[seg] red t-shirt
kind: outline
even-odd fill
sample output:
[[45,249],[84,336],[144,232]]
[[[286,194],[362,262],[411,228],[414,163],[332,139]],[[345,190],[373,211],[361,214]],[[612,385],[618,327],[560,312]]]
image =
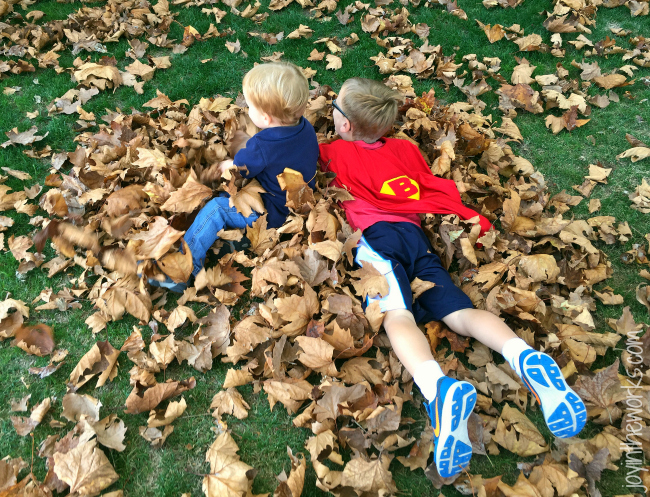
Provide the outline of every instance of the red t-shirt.
[[465,220],[478,216],[482,234],[491,228],[489,220],[462,204],[460,195],[453,181],[434,176],[416,146],[404,139],[382,138],[373,144],[368,144],[362,141],[347,141],[340,139],[328,144],[321,144],[319,161],[322,170],[337,173],[333,183],[337,187],[346,188],[356,200],[342,202],[348,220],[353,228],[363,230],[379,221],[400,222],[409,222],[420,226],[419,213],[456,214]]
[[[374,224],[381,221],[396,222],[409,222],[421,227],[420,216],[416,213],[393,213],[377,207],[370,203],[360,198],[355,198],[355,200],[344,201],[341,204],[346,213],[346,217],[353,230],[359,229],[362,231]],[[363,141],[355,141],[354,144],[363,149],[370,150],[376,150],[384,146],[384,142],[380,140],[374,143],[370,144]],[[321,162],[321,169],[324,171],[336,171],[326,163]],[[336,187],[344,187],[338,180],[338,175],[333,182]],[[323,158],[323,145],[320,145],[321,154],[319,160],[320,162]],[[326,154],[328,149],[325,149]]]

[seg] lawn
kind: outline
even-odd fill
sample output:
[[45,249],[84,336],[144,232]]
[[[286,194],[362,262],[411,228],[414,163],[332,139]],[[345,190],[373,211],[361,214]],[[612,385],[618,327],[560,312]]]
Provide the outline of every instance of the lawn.
[[[236,15],[226,3],[181,3],[169,7],[176,16],[167,38],[182,41],[186,25],[205,35],[213,23],[224,36],[195,40],[183,54],[151,44],[146,53],[152,57],[170,56],[171,67],[159,70],[144,84],[142,95],[126,85],[100,92],[83,105],[83,111],[95,114],[98,126],[107,124],[101,118],[117,109],[125,114],[152,110],[142,106],[161,92],[173,100],[187,99],[190,109],[204,98],[219,96],[238,98],[244,74],[263,58],[283,51],[283,59],[316,70],[313,81],[337,91],[346,79],[357,76],[380,80],[387,78],[370,58],[388,52],[361,27],[365,12],[353,13],[354,20],[344,26],[333,12],[318,17],[295,2],[278,11],[269,10],[269,1],[263,0],[258,12],[271,14],[260,23]],[[634,162],[616,156],[631,148],[626,133],[650,145],[650,68],[636,67],[631,85],[611,89],[619,100],[602,109],[594,105],[585,125],[553,134],[545,125],[545,116],[563,114],[557,108],[534,114],[517,109],[515,121],[524,139],[508,142],[514,153],[530,161],[546,180],[550,197],[563,191],[578,196],[574,186],[582,184],[591,164],[613,169],[604,183],[597,183],[590,196],[563,214],[565,219],[586,220],[596,215],[615,216],[616,223],[627,222],[633,234],[627,241],[608,244],[598,239],[592,244],[609,258],[613,275],[593,288],[599,292],[607,285],[624,298],[622,305],[604,306],[599,300],[593,313],[596,332],[609,332],[608,319],[618,320],[627,305],[637,322],[648,323],[648,309],[635,297],[635,290],[643,281],[640,263],[624,264],[625,254],[636,245],[649,246],[650,216],[632,208],[628,196],[649,176],[649,159]],[[41,267],[19,275],[19,263],[7,248],[10,236],[33,236],[38,230],[29,223],[31,216],[8,208],[0,214],[15,220],[0,243],[0,301],[10,297],[30,305],[28,324],[43,323],[53,328],[57,347],[70,351],[61,368],[43,379],[28,372],[29,368],[46,366],[50,359],[27,354],[7,340],[0,342],[0,364],[3,388],[0,394],[0,456],[22,457],[27,463],[47,436],[66,433],[48,424],[51,419],[61,419],[61,400],[66,393],[66,382],[79,360],[99,340],[106,340],[119,349],[139,321],[130,315],[93,335],[85,321],[96,309],[87,297],[76,299],[81,305],[63,310],[34,311],[43,289],[63,290],[83,273],[74,265],[50,279]],[[188,410],[173,423],[174,431],[161,448],[153,448],[139,434],[139,427],[146,425],[148,414],[123,415],[125,401],[130,391],[129,360],[122,354],[117,378],[96,390],[87,384],[80,392],[101,400],[101,417],[117,414],[127,427],[124,451],[104,450],[120,479],[106,491],[122,490],[128,496],[200,494],[203,475],[210,471],[204,455],[214,440],[217,425],[209,410],[212,397],[221,389],[230,365],[215,359],[212,369],[203,373],[174,361],[158,379],[196,377],[196,387],[184,393]],[[518,24],[525,35],[539,34],[545,44],[552,45],[551,34],[541,24],[553,8],[551,1],[527,0],[515,8],[485,8],[480,2],[457,1],[468,17],[463,20],[435,2],[405,3],[411,25],[429,25],[428,45],[441,47],[443,54],[459,65],[467,55],[501,58],[500,74],[508,82],[521,56],[536,67],[533,76],[554,73],[559,62],[569,73],[569,79],[580,79],[579,63],[597,61],[604,75],[632,62],[616,54],[590,56],[568,43],[580,33],[562,34],[564,54],[560,59],[545,51],[519,51],[519,46],[505,38],[491,44],[477,23],[507,26]],[[131,48],[123,36],[120,41],[105,43],[105,52],[81,51],[73,56],[70,43],[59,54],[60,75],[52,67],[16,74],[1,72],[4,91],[0,96],[0,132],[22,131],[34,126],[47,138],[32,144],[37,151],[48,145],[54,153],[76,151],[78,113],[47,115],[51,103],[79,85],[71,79],[71,71],[82,62],[97,62],[102,57],[114,57],[120,71],[134,61],[126,55]],[[271,411],[266,393],[247,385],[238,389],[250,407],[248,419],[223,418],[239,448],[240,459],[257,470],[252,493],[273,492],[278,483],[276,476],[291,469],[286,447],[309,456],[304,446],[312,431],[293,426],[293,416],[279,403]],[[586,37],[595,43],[608,37],[628,49],[630,37],[650,36],[648,16],[633,17],[625,6],[611,9],[600,7]],[[31,146],[13,145],[0,149],[0,166],[29,173],[31,180],[0,176],[0,183],[17,192],[34,184],[44,185],[52,169],[51,156],[36,159],[23,153]],[[537,460],[535,456],[523,457],[502,448],[499,455],[474,455],[469,473],[487,478],[502,475],[502,481],[514,486],[522,467]],[[52,410],[31,437],[17,435],[11,419],[11,401],[31,394],[30,407],[47,397],[53,397]],[[394,460],[390,467],[400,495],[462,495],[453,485],[436,491],[421,469],[411,471]],[[82,6],[97,7],[105,3],[39,1],[23,9],[18,3],[0,22],[11,24],[21,21],[12,16],[38,10],[45,14],[36,24],[73,17]],[[416,96],[432,90],[444,105],[467,101],[467,96],[454,83],[446,85],[434,77],[418,79],[411,73]],[[360,40],[336,53],[341,60],[340,70],[326,70],[327,60],[309,61],[311,50],[329,53],[323,38],[345,39],[355,32]],[[428,422],[419,392],[414,392],[414,403],[405,403],[402,417],[413,419],[408,433],[417,438]],[[605,469],[597,486],[603,495],[625,494],[625,466],[616,471]],[[497,78],[486,78],[491,90],[479,96],[495,128],[501,124]],[[623,340],[588,367],[593,372],[614,363],[625,347]],[[312,465],[308,464],[302,496],[321,495]],[[526,413],[550,446],[554,441],[538,409]],[[244,318],[252,300],[245,296],[230,310],[232,325]],[[47,473],[45,459],[34,456],[34,476],[42,481]],[[579,437],[588,440],[601,432],[602,426],[590,421]],[[290,39],[286,36],[304,24],[314,31],[309,38]],[[285,34],[273,45],[250,32]],[[580,87],[588,97],[609,93],[592,85]],[[203,12],[215,7],[229,12],[215,25],[215,15]],[[594,214],[588,210],[589,199],[600,199],[601,209]],[[207,306],[195,303],[191,306],[200,318],[208,313]],[[414,32],[398,35],[412,40],[418,48],[423,42]],[[400,9],[402,2],[380,3],[384,9]],[[46,261],[56,255],[49,242],[44,252]],[[239,41],[241,49],[232,53],[225,44]],[[170,296],[164,309],[174,310],[177,298]],[[341,0],[334,11],[343,10],[354,1]],[[630,30],[630,35],[614,36],[612,29]],[[2,55],[0,61],[16,61],[21,57]],[[348,448],[340,450],[346,460],[353,454]],[[394,454],[407,456],[409,448],[401,448]],[[41,208],[34,215],[49,216]],[[468,71],[464,85],[473,81]],[[69,174],[69,162],[60,172]],[[368,355],[375,357],[378,349],[372,348]],[[26,115],[39,110],[35,119]],[[243,12],[246,3],[235,7]],[[613,424],[621,429],[621,419]]]

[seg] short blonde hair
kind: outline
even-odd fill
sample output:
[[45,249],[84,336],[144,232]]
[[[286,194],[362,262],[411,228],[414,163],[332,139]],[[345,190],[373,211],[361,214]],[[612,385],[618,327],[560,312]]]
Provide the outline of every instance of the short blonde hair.
[[339,104],[352,124],[353,138],[371,142],[377,140],[390,130],[397,116],[399,105],[404,102],[404,97],[398,92],[391,89],[378,81],[361,78],[352,78],[345,81],[341,88],[342,99]]
[[250,103],[263,112],[277,119],[283,124],[294,124],[303,114],[309,101],[309,84],[307,79],[299,68],[291,63],[281,62],[258,64],[246,74],[243,80],[243,88],[246,93]]

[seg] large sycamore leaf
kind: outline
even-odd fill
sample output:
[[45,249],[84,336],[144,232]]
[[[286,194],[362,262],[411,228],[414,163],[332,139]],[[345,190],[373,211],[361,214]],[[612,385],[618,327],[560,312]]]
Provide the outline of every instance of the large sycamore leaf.
[[177,240],[183,235],[184,231],[179,231],[170,226],[167,219],[160,216],[156,216],[153,223],[149,223],[149,229],[131,236],[131,242],[135,249],[135,254],[138,259],[160,259],[163,255],[167,253]]
[[617,358],[613,364],[597,373],[592,377],[584,376],[580,376],[573,387],[574,391],[584,400],[587,405],[588,417],[597,416],[596,421],[605,424],[610,424],[621,416],[621,409],[615,404],[625,399],[626,395],[619,378],[618,373],[620,360]]
[[194,177],[190,176],[180,189],[174,191],[161,208],[166,211],[177,213],[190,213],[200,206],[202,202],[212,196],[212,189],[198,182]]
[[72,372],[68,381],[75,391],[99,374],[96,387],[102,387],[108,380],[113,380],[117,375],[117,359],[120,352],[116,349],[107,341],[97,342],[81,359]]
[[220,434],[206,453],[206,460],[210,465],[210,473],[204,477],[202,487],[206,497],[240,497],[248,495],[250,491],[255,472],[252,467],[241,461],[238,453],[238,447],[229,433],[225,432]]
[[515,454],[526,457],[548,451],[549,449],[544,438],[539,432],[533,423],[522,413],[506,404],[498,421],[494,437],[494,441]]
[[81,444],[64,454],[54,452],[54,471],[57,477],[69,485],[71,494],[82,496],[95,496],[118,480],[119,476],[115,471],[103,451],[97,447],[97,441],[93,439]]
[[291,470],[289,476],[283,471],[277,478],[280,482],[274,493],[274,497],[300,497],[302,494],[305,479],[306,463],[304,456],[300,453],[294,456],[290,447],[287,447],[287,452],[291,462]]
[[352,487],[358,491],[366,492],[385,493],[391,493],[397,491],[391,472],[388,469],[392,458],[387,454],[382,454],[378,459],[368,461],[360,457],[353,458],[344,468],[342,478],[342,485]]
[[102,302],[98,302],[104,312],[116,321],[121,319],[125,312],[127,312],[142,321],[147,322],[149,321],[152,304],[149,295],[141,292],[135,288],[137,282],[132,278],[125,278],[107,290],[102,297]]
[[361,261],[362,265],[361,269],[350,272],[350,275],[358,279],[353,281],[353,285],[355,289],[356,294],[364,298],[368,297],[386,296],[389,292],[389,288],[388,283],[384,275],[379,272],[373,265],[373,264],[367,261]]
[[169,403],[166,409],[156,410],[150,411],[149,418],[147,422],[148,427],[160,427],[169,425],[186,411],[187,405],[184,398],[182,396],[179,402],[174,401]]
[[161,402],[169,398],[179,395],[183,392],[193,388],[197,385],[193,376],[190,379],[181,381],[168,380],[164,383],[158,383],[149,388],[140,384],[136,384],[134,388],[126,400],[126,408],[125,413],[130,414],[135,414],[152,410]]
[[48,397],[34,407],[29,417],[10,416],[11,421],[18,435],[23,436],[27,436],[37,426],[41,423],[45,415],[50,410],[52,399]]
[[181,238],[182,251],[173,252],[164,256],[163,258],[158,261],[158,266],[161,270],[164,273],[176,283],[187,282],[193,270],[193,261],[191,251],[189,247],[183,238]]
[[282,328],[282,332],[291,337],[297,336],[303,333],[306,329],[314,314],[318,312],[320,307],[316,292],[309,286],[305,286],[304,296],[292,295],[289,297],[275,299],[274,303],[281,317],[289,323]]
[[23,326],[15,331],[13,344],[17,346],[29,354],[40,356],[50,355],[54,349],[54,337],[52,328],[42,323],[34,326]]
[[243,398],[241,394],[234,388],[228,388],[217,393],[213,398],[209,409],[215,409],[213,412],[213,417],[219,418],[224,414],[232,415],[241,420],[247,418],[250,407]]
[[68,393],[63,397],[62,402],[63,409],[62,416],[71,421],[79,421],[83,415],[90,420],[95,422],[99,420],[99,411],[102,404],[100,401],[88,395],[81,395],[74,393]]
[[239,213],[246,217],[250,216],[254,210],[259,213],[265,213],[266,211],[261,195],[261,193],[266,193],[266,191],[255,178],[238,190],[229,190],[230,195],[229,200],[230,207],[235,207]]

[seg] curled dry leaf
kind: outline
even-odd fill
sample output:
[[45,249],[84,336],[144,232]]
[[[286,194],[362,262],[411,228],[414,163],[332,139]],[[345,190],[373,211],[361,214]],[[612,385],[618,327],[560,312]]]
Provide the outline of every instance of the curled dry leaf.
[[100,401],[88,395],[81,395],[74,393],[68,393],[62,398],[63,409],[62,416],[71,421],[79,421],[82,416],[86,416],[89,420],[96,422],[99,421],[99,410],[102,404]]
[[76,391],[82,386],[96,376],[98,376],[96,388],[104,385],[108,379],[111,381],[117,376],[117,360],[120,352],[111,345],[107,340],[103,342],[97,342],[81,359],[72,372],[68,381],[69,385]]
[[177,402],[176,401],[170,402],[166,409],[162,410],[152,410],[149,415],[149,418],[147,423],[148,427],[158,427],[170,425],[175,420],[183,414],[187,407],[185,400],[182,396],[181,400]]
[[58,452],[54,452],[54,471],[57,477],[70,486],[70,492],[80,495],[95,496],[118,480],[119,476],[114,470],[103,451],[97,447],[97,440],[91,440],[83,443],[63,454]]
[[216,418],[220,418],[224,414],[232,415],[241,420],[247,418],[250,407],[246,402],[238,391],[234,388],[227,388],[226,390],[222,390],[213,397],[210,407],[210,409],[215,409],[212,415]]
[[168,424],[162,431],[157,428],[145,427],[143,426],[139,427],[139,434],[146,440],[150,443],[152,447],[157,449],[161,448],[164,443],[169,435],[174,431],[174,427]]
[[291,462],[291,470],[288,478],[284,470],[277,478],[280,482],[274,493],[274,496],[287,496],[298,497],[302,495],[305,479],[306,465],[306,461],[303,455],[300,453],[294,456],[290,447],[287,447],[287,452]]
[[10,418],[16,432],[21,436],[27,436],[41,423],[44,417],[51,407],[51,398],[47,397],[41,402],[33,408],[29,417],[25,417],[11,416]]
[[164,383],[158,383],[151,387],[147,387],[137,383],[134,388],[126,400],[126,408],[125,413],[130,414],[136,414],[152,410],[161,402],[169,398],[179,395],[183,392],[193,388],[197,385],[193,376],[190,379],[181,381],[168,380]]
[[225,432],[219,434],[206,454],[206,460],[210,465],[210,472],[203,480],[203,491],[207,497],[219,497],[227,495],[246,495],[250,492],[254,475],[253,468],[241,461],[237,453],[239,449],[235,442],[229,433]]
[[549,449],[544,438],[539,432],[533,423],[522,413],[506,404],[498,421],[497,427],[494,436],[494,441],[508,450],[518,455],[525,457],[542,453],[548,451]]
[[15,331],[13,344],[17,346],[29,354],[43,356],[51,354],[55,346],[54,341],[54,337],[52,328],[44,324],[39,324],[32,326],[23,326]]

